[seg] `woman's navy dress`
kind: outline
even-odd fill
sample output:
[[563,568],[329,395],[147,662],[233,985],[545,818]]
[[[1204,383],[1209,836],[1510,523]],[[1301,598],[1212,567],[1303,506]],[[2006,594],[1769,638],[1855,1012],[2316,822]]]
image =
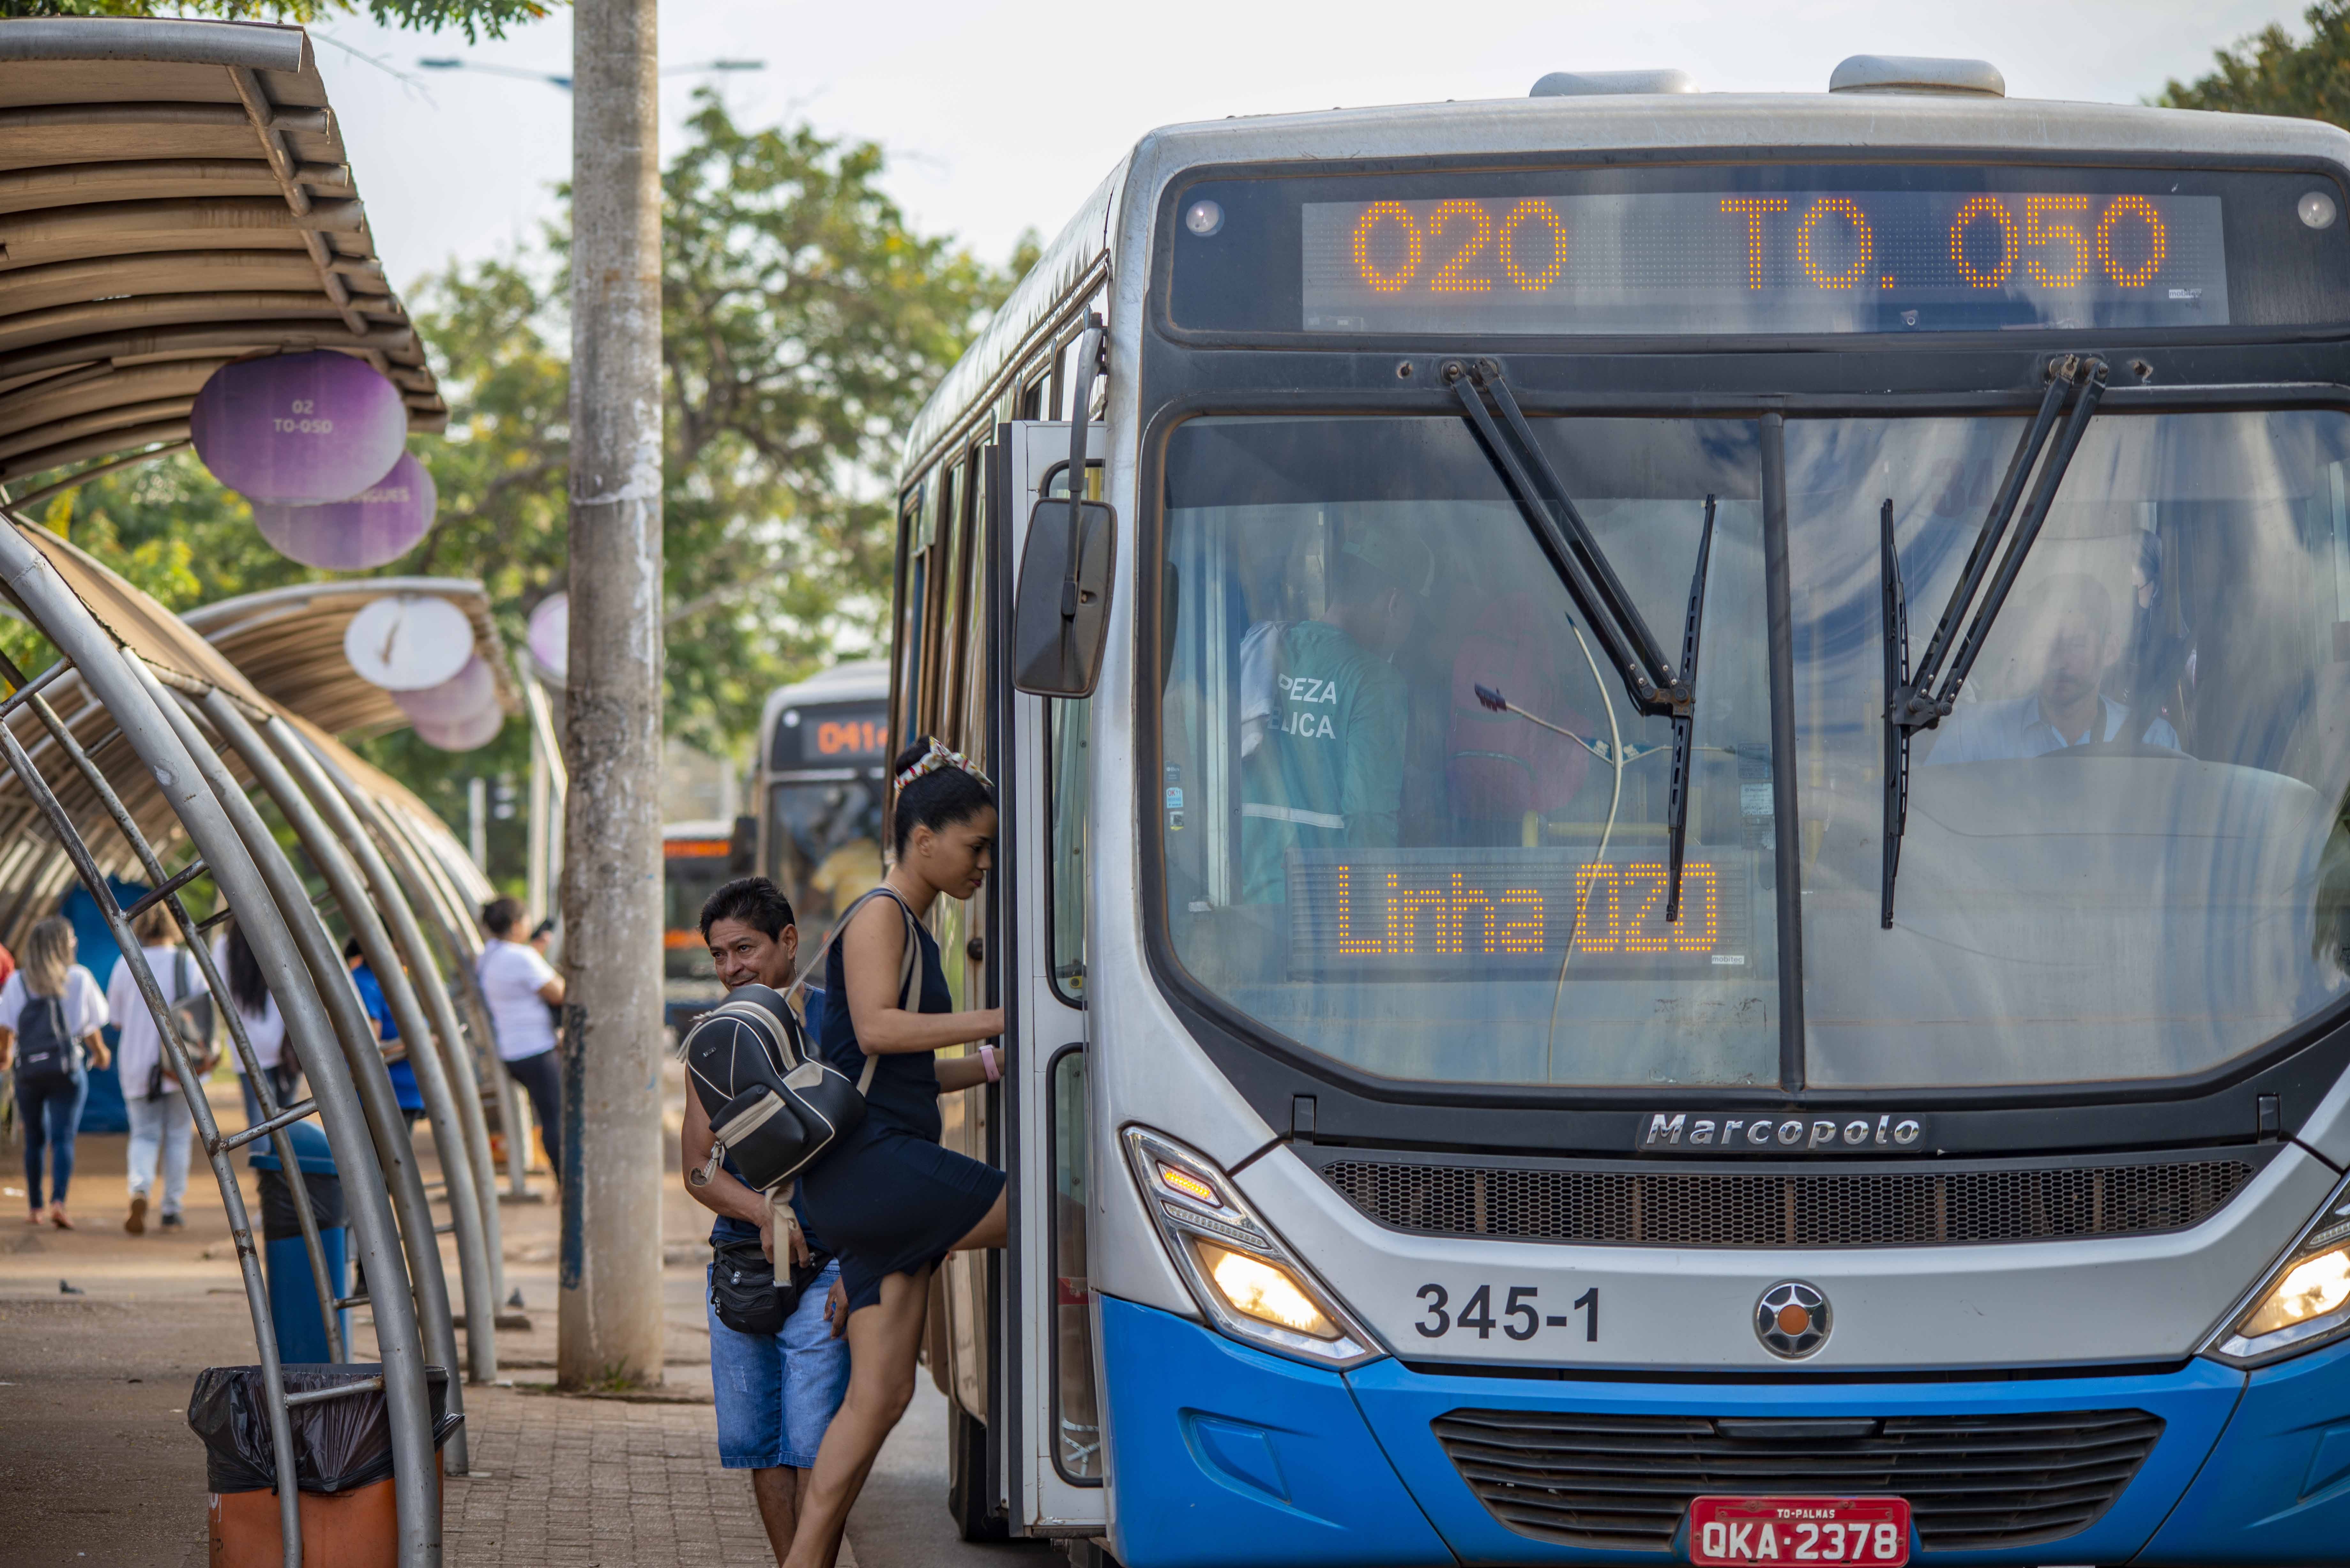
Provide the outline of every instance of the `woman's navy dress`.
[[[933,1052],[879,1054],[860,1127],[798,1179],[798,1189],[810,1228],[839,1256],[850,1311],[876,1303],[884,1277],[932,1266],[983,1218],[1005,1183],[1003,1172],[941,1147],[941,1120]],[[827,1004],[819,1042],[827,1060],[853,1079],[862,1072],[866,1057],[856,1039],[847,997],[840,941],[834,941],[825,961]],[[917,923],[921,971],[920,1012],[941,1013],[954,1011],[935,939]]]

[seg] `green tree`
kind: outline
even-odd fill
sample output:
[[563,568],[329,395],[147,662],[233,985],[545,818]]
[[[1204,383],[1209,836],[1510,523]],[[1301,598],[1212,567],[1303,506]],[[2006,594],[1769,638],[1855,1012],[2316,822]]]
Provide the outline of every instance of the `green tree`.
[[453,26],[463,31],[470,43],[483,36],[503,37],[510,26],[541,19],[567,0],[0,0],[0,17],[57,16],[203,16],[235,20],[274,20],[304,23],[361,13],[379,24],[430,32]]
[[[719,755],[737,754],[766,691],[828,660],[883,647],[894,527],[888,484],[897,439],[924,397],[1035,254],[1029,239],[1003,269],[981,263],[946,239],[918,234],[879,188],[885,155],[872,143],[830,140],[806,129],[744,130],[711,95],[690,121],[685,144],[665,171],[665,469],[666,721],[670,732]],[[434,530],[386,574],[466,576],[483,581],[508,641],[518,647],[528,611],[566,582],[568,365],[564,227],[557,223],[539,247],[428,277],[410,301],[452,411],[446,432],[414,442],[441,493]],[[329,577],[276,556],[252,526],[249,507],[184,455],[99,478],[52,501],[44,519],[175,609],[281,584]],[[525,770],[525,727],[513,722],[489,748],[452,758],[401,731],[362,748],[453,822],[463,819],[465,778]],[[519,866],[519,853],[493,834],[493,872]]]
[[2281,24],[2273,24],[2227,49],[2214,52],[2215,70],[2189,83],[2170,80],[2154,101],[2168,107],[2315,119],[2350,127],[2350,0],[2322,0],[2303,13],[2312,36],[2296,41]]

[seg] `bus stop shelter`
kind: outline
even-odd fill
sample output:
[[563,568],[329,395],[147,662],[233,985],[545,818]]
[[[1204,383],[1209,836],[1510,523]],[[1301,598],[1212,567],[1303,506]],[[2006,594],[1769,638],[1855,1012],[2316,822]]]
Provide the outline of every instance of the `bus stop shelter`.
[[[323,348],[367,358],[399,388],[413,431],[437,430],[446,415],[422,348],[384,275],[307,36],[295,26],[78,18],[0,21],[0,591],[54,655],[37,670],[0,659],[0,936],[13,940],[76,882],[94,899],[158,1025],[226,1207],[255,1331],[279,1477],[296,1471],[288,1406],[258,1259],[231,1157],[264,1137],[296,1169],[286,1127],[315,1117],[343,1175],[352,1252],[363,1268],[392,1447],[402,1568],[441,1561],[427,1366],[450,1369],[449,1405],[496,1373],[497,1220],[477,1067],[489,1057],[485,1020],[463,1004],[480,876],[421,803],[349,753],[295,695],[276,699],[212,643],[101,565],[32,522],[26,508],[57,490],[185,446],[193,397],[218,366],[251,355]],[[212,929],[232,916],[255,953],[311,1090],[297,1105],[274,1105],[234,1006],[219,1009],[265,1108],[255,1128],[226,1134],[213,1121],[130,922],[156,905],[167,909],[213,991],[226,993],[210,957]],[[439,1209],[422,1181],[380,1050],[343,965],[336,929],[354,935],[383,986],[422,1093],[444,1177]],[[302,1561],[296,1488],[278,1487],[286,1564]],[[315,1281],[331,1302],[314,1218],[294,1182]],[[460,1279],[445,1279],[437,1236],[453,1235]],[[328,1306],[324,1327],[338,1358],[353,1359]],[[462,1425],[446,1449],[451,1470],[466,1467]],[[191,908],[191,892],[209,884],[218,908]]]

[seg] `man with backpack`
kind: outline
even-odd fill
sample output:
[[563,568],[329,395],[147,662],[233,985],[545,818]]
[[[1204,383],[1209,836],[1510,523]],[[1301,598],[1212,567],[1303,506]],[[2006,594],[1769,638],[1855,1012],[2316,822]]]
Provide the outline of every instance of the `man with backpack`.
[[[713,1162],[712,1120],[698,1094],[689,1091],[681,1145],[688,1194],[714,1213],[709,1315],[715,1405],[723,1467],[750,1469],[764,1525],[778,1562],[787,1553],[796,1525],[799,1496],[825,1432],[845,1395],[849,1373],[847,1345],[828,1326],[829,1299],[840,1268],[787,1208],[778,1210],[743,1181],[731,1160]],[[749,877],[726,883],[712,895],[701,912],[700,926],[722,982],[730,989],[759,984],[787,993],[796,975],[798,936],[790,902],[768,878]]]

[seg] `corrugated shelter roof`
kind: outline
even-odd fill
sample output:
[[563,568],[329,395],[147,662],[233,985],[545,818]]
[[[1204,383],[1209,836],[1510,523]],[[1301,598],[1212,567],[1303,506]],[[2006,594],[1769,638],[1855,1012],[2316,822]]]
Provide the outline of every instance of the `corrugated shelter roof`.
[[366,605],[384,597],[415,596],[444,598],[464,611],[473,628],[476,651],[493,670],[502,705],[509,715],[521,712],[521,702],[483,585],[470,580],[426,577],[380,577],[286,587],[226,599],[185,612],[184,622],[269,700],[332,735],[366,735],[404,727],[411,722],[388,691],[365,680],[350,665],[344,650],[344,636],[351,621]]
[[104,628],[151,664],[207,685],[219,686],[252,706],[260,707],[263,698],[243,674],[179,618],[88,555],[46,528],[18,519],[13,524],[47,558]]
[[448,416],[419,338],[386,279],[306,35],[300,28],[261,24],[43,17],[0,22],[0,483],[20,481],[70,463],[185,442],[193,396],[214,369],[234,358],[285,350],[334,349],[368,358],[400,389],[412,430],[440,430]]

